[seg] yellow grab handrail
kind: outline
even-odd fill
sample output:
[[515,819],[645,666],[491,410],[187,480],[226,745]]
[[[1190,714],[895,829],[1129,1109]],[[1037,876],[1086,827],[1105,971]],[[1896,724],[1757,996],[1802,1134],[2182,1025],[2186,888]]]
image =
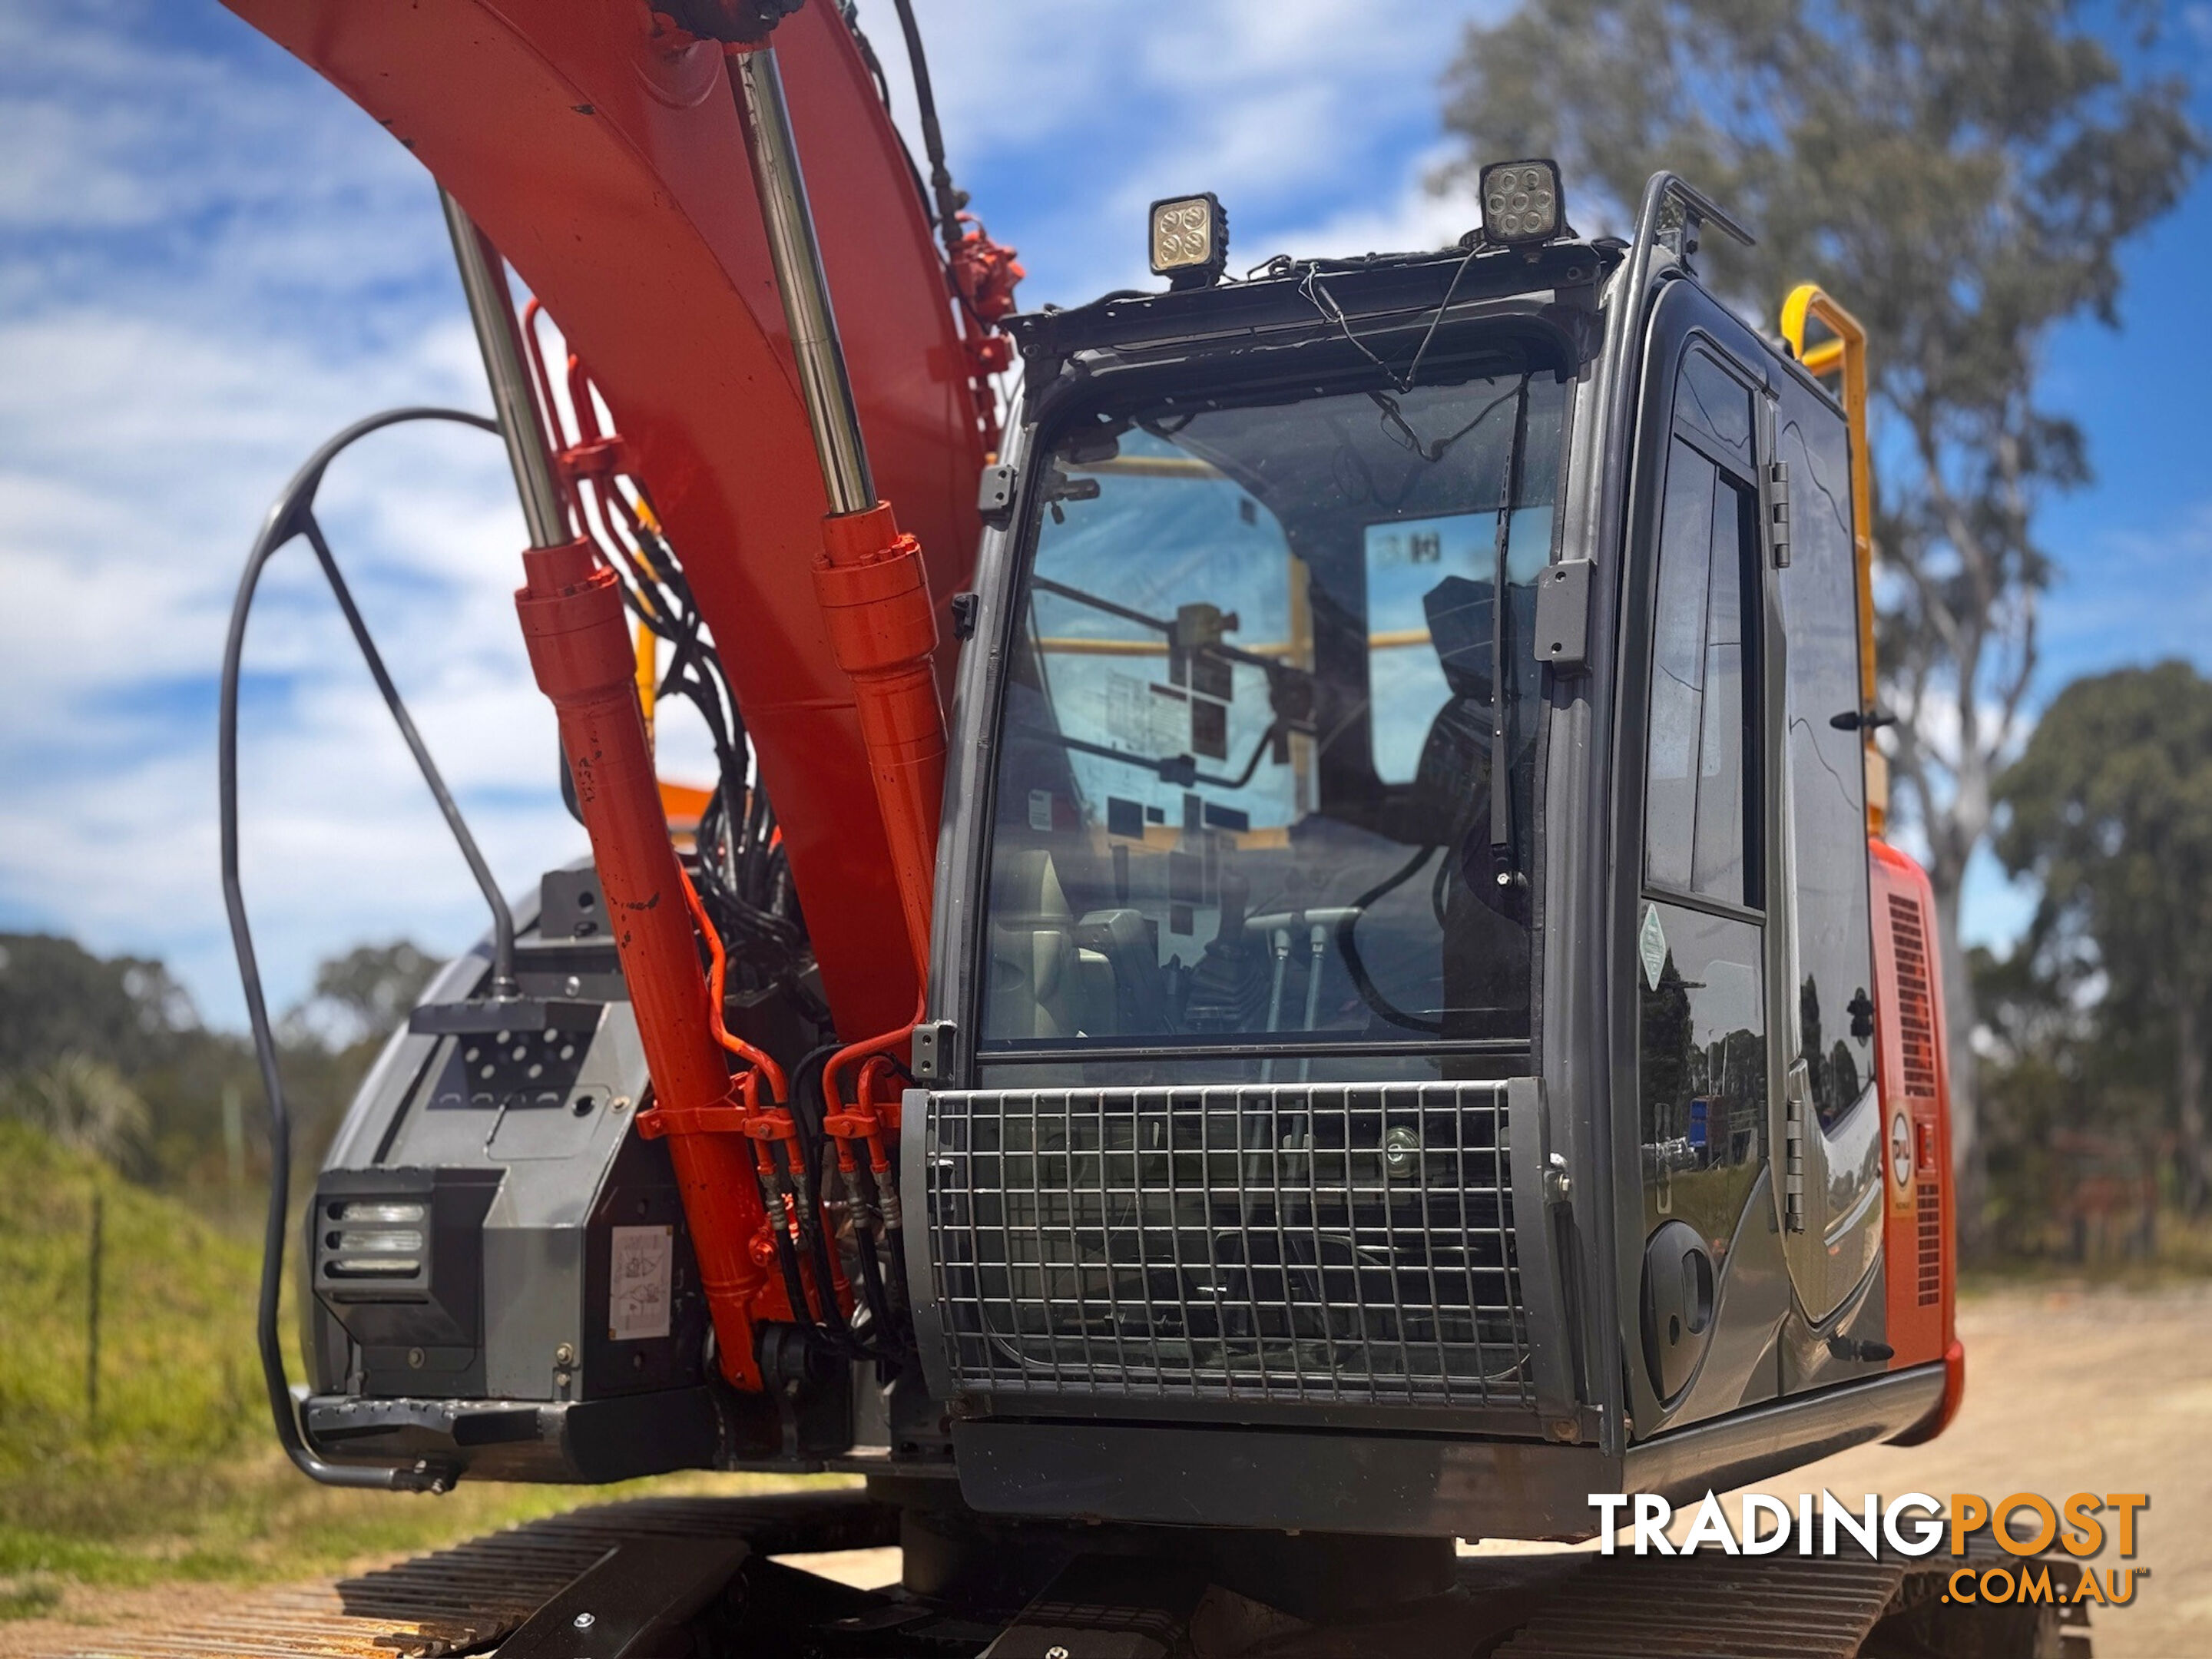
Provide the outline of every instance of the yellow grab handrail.
[[[1817,380],[1839,375],[1849,442],[1860,648],[1860,700],[1863,716],[1874,711],[1877,684],[1874,629],[1871,459],[1868,442],[1868,332],[1860,320],[1816,284],[1804,283],[1794,289],[1783,304],[1779,331],[1798,362]],[[1876,835],[1883,830],[1887,803],[1887,767],[1870,727],[1863,732],[1870,783],[1868,803],[1870,828]],[[1818,319],[1833,336],[1808,347],[1805,337],[1809,319]]]

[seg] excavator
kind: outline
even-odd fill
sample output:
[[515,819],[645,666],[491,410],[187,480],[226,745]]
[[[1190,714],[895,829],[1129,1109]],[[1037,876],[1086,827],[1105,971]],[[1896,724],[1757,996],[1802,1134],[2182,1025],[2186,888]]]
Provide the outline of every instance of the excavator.
[[[418,1654],[990,1656],[989,1659],[2056,1652],[2056,1610],[1947,1603],[1948,1557],[1462,1552],[1454,1540],[1584,1540],[1601,1531],[1592,1493],[1695,1498],[1869,1443],[1927,1441],[1960,1407],[1944,1035],[1927,878],[1886,839],[1873,647],[1865,331],[1834,298],[1802,287],[1764,334],[1700,278],[1700,239],[1751,234],[1683,178],[1652,178],[1628,239],[1578,234],[1553,162],[1507,158],[1480,170],[1479,224],[1443,250],[1230,265],[1227,209],[1203,191],[1155,203],[1142,228],[1157,287],[1022,312],[1018,265],[951,183],[915,16],[896,0],[927,154],[910,158],[855,9],[834,0],[226,0],[365,109],[435,176],[496,412],[387,410],[319,449],[270,512],[240,587],[224,666],[224,885],[270,1102],[273,1162],[259,1341],[277,1435],[306,1474],[331,1485],[437,1492],[465,1480],[605,1482],[692,1469],[860,1476],[805,1492],[616,1504],[434,1571],[441,1619],[384,1644]],[[491,930],[441,972],[362,1085],[299,1212],[287,1191],[290,1131],[239,875],[237,683],[257,580],[295,540],[312,548],[486,897]],[[489,872],[385,668],[313,510],[325,468],[368,434],[416,418],[477,426],[503,440],[528,531],[515,606],[533,675],[558,715],[561,787],[591,851],[512,901]],[[712,738],[710,786],[661,781],[653,733],[681,702]],[[805,1569],[811,1553],[898,1544],[902,1582],[865,1592]],[[297,1383],[279,1319],[288,1251],[300,1278]]]

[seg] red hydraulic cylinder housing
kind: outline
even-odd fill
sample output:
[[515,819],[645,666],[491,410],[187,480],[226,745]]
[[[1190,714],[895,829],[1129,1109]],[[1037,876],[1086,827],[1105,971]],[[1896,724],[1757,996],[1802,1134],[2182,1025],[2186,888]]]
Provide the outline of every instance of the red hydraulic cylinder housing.
[[674,851],[669,837],[635,688],[636,662],[613,571],[597,562],[588,542],[525,552],[527,582],[516,601],[535,678],[557,711],[562,746],[570,769],[654,1090],[654,1107],[640,1119],[640,1133],[667,1138],[726,1380],[743,1390],[762,1389],[753,1335],[754,1305],[768,1280],[750,1247],[767,1220],[726,1055],[713,1034],[708,991]]
[[825,516],[822,527],[823,554],[814,565],[814,583],[833,653],[853,683],[856,710],[891,857],[910,947],[918,973],[927,975],[935,862],[947,750],[946,728],[932,661],[939,637],[923,559],[916,537],[899,532],[890,505],[880,501],[866,511]]

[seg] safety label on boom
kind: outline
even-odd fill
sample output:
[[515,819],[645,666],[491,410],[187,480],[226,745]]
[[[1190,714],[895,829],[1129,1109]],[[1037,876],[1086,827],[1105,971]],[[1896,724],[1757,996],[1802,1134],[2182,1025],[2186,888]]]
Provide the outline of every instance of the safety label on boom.
[[668,1225],[655,1226],[619,1226],[612,1229],[608,1336],[615,1341],[665,1338],[669,1334],[673,1230]]

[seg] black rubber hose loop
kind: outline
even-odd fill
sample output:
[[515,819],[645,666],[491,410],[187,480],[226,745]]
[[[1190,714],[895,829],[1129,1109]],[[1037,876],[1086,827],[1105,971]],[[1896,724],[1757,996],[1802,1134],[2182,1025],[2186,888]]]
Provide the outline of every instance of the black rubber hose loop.
[[467,411],[412,405],[375,414],[345,428],[319,448],[280,494],[249,554],[231,613],[221,678],[218,755],[222,885],[268,1110],[271,1169],[257,1320],[257,1341],[276,1434],[291,1461],[313,1480],[334,1486],[442,1492],[453,1484],[451,1470],[419,1464],[410,1468],[339,1465],[325,1461],[302,1429],[286,1376],[279,1325],[290,1170],[290,1119],[243,896],[239,854],[237,726],[239,687],[246,625],[261,574],[273,555],[296,537],[308,539],[389,708],[494,914],[495,939],[495,978],[513,986],[514,927],[511,914],[389,678],[314,518],[313,500],[331,461],[358,440],[385,428],[412,421],[443,420],[499,434],[495,422]]

